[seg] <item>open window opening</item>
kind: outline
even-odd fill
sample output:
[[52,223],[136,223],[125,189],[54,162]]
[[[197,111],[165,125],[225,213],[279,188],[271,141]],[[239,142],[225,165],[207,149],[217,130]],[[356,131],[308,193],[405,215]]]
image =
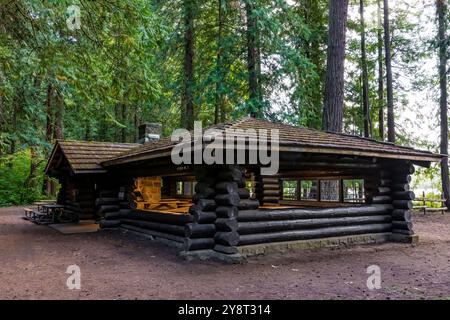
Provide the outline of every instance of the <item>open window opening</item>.
[[192,204],[192,197],[194,193],[196,183],[192,178],[178,177],[140,177],[135,179],[134,191],[132,192],[132,196],[135,208],[140,210],[173,214],[188,214],[189,208]]

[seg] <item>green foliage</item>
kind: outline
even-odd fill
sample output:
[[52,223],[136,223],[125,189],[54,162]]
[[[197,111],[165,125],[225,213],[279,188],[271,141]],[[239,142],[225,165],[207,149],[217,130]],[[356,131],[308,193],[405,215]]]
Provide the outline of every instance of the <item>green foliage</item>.
[[[67,0],[49,1],[18,0],[2,2],[0,6],[0,141],[1,181],[23,181],[29,174],[31,164],[27,150],[31,147],[41,152],[38,162],[47,156],[60,128],[64,139],[135,142],[137,125],[144,121],[161,122],[166,135],[181,125],[183,92],[184,29],[183,0],[134,0],[130,1],[112,0]],[[252,109],[262,108],[261,116],[307,127],[321,128],[323,83],[326,60],[328,0],[206,0],[194,2],[194,82],[193,89],[195,118],[209,125],[215,121],[215,110],[219,105],[223,112],[221,120],[232,120],[247,114]],[[406,3],[393,7],[391,15],[393,34],[392,42],[397,115],[405,109],[409,91],[427,86],[431,82],[420,73],[420,65],[431,51],[426,39],[418,39],[416,35],[422,26]],[[344,129],[347,133],[362,134],[359,17],[356,11],[350,15],[347,52]],[[257,21],[257,44],[260,55],[259,85],[260,97],[257,102],[249,100],[245,1],[251,1],[254,8],[252,15]],[[377,23],[368,13],[366,31],[371,112],[375,138],[377,138]],[[39,195],[37,185],[29,195],[13,195],[2,189],[0,199],[2,205],[30,201]],[[81,12],[81,30],[70,30],[66,24],[69,5],[79,5]],[[399,142],[430,148],[434,146],[413,139],[407,129],[409,122],[398,123]],[[399,70],[413,79],[406,89]],[[369,13],[376,5],[376,0],[365,0]],[[360,1],[350,1],[350,12],[354,12]],[[14,174],[4,168],[14,162]],[[418,115],[416,122],[423,121]],[[222,14],[219,22],[219,8]]]
[[32,180],[29,179],[30,165],[31,160],[29,149],[24,149],[16,153],[0,158],[0,206],[7,206],[31,203],[43,197],[42,196],[43,170],[46,162],[41,161],[37,171],[41,174],[31,178]]

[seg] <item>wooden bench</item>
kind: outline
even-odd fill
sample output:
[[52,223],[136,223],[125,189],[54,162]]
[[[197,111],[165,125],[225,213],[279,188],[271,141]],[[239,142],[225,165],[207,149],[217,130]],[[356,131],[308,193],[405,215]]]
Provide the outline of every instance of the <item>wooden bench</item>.
[[25,218],[25,219],[30,220],[34,219],[36,214],[35,213],[33,209],[28,208],[24,208]]

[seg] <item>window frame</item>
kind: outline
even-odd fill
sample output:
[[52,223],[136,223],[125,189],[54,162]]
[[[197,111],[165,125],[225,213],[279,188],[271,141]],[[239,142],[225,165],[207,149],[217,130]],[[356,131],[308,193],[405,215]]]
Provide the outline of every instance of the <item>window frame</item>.
[[[342,199],[343,203],[358,204],[362,204],[366,203],[367,198],[365,189],[366,183],[365,179],[361,177],[352,177],[350,178],[343,178],[342,181]],[[344,181],[348,181],[348,180],[352,181],[357,180],[361,180],[363,184],[362,185],[363,198],[359,199],[357,199],[358,201],[345,200],[344,194]]]
[[[175,185],[175,194],[172,196],[175,198],[189,199],[193,197],[195,194],[195,186],[197,182],[193,180],[183,179],[178,179],[174,181]],[[185,192],[185,183],[189,183],[190,185],[190,191],[191,191],[190,195],[186,195]],[[181,191],[180,193],[176,192],[178,191],[178,184],[181,184]]]
[[[299,186],[299,182],[298,178],[282,178],[281,181],[281,200],[286,201],[298,201],[299,197],[299,191],[300,193]],[[290,182],[294,182],[296,183],[296,187],[295,196],[294,194],[295,199],[285,199],[284,196],[284,182],[286,181]]]
[[[334,203],[347,204],[363,204],[367,202],[366,190],[365,189],[366,183],[366,179],[361,176],[354,176],[338,177],[334,176],[314,177],[309,178],[305,177],[284,177],[280,178],[280,201],[284,201],[312,203],[326,203],[330,204]],[[345,201],[344,196],[344,180],[363,180],[363,193],[364,197],[363,201],[359,202]],[[337,180],[339,184],[339,200],[322,200],[321,189],[321,182],[325,180]],[[302,199],[301,190],[301,181],[315,181],[317,185],[316,199]],[[284,181],[296,181],[296,188],[295,199],[288,199],[284,198]]]
[[[314,202],[312,203],[320,202],[320,180],[316,178],[312,179],[314,178],[308,179],[300,178],[298,179],[299,189],[299,195],[297,199],[299,201]],[[302,189],[301,182],[303,181],[312,181],[316,183],[316,198],[314,199],[302,199],[302,192],[301,187]]]

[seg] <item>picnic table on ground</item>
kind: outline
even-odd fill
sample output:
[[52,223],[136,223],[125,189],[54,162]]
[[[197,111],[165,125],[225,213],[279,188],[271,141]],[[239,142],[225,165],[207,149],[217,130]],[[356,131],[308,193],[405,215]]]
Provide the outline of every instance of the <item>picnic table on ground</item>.
[[42,211],[42,207],[43,205],[56,204],[56,201],[54,200],[42,200],[40,201],[34,202],[33,204],[37,206],[38,211]]
[[40,219],[40,222],[44,222],[53,223],[60,221],[60,219],[63,213],[64,209],[64,205],[54,204],[45,204],[41,206],[42,208],[42,212],[44,216]]
[[34,203],[37,207],[37,211],[29,208],[24,208],[25,214],[25,219],[33,221],[39,224],[49,224],[57,222],[63,222],[64,218],[62,217],[64,212],[64,205],[57,204],[54,202],[49,202],[39,201]]

